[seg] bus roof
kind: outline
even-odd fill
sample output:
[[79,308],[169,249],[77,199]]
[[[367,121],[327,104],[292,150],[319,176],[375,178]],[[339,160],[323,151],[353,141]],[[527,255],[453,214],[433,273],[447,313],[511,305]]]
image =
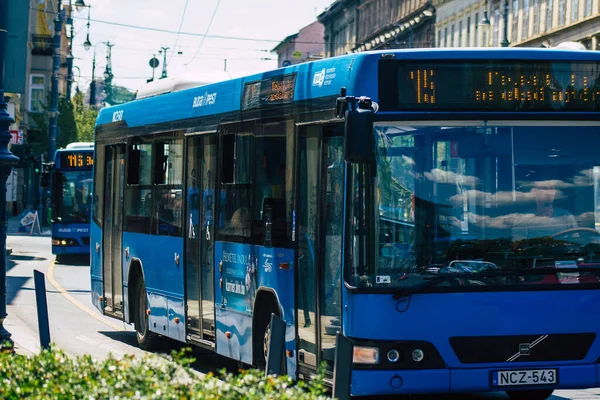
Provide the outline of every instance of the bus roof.
[[[600,52],[555,48],[457,48],[447,49],[428,48],[422,49],[382,50],[357,53],[299,64],[248,76],[200,86],[186,88],[179,91],[136,100],[131,102],[101,109],[96,122],[97,126],[120,122],[124,122],[130,127],[142,126],[219,114],[249,110],[260,104],[277,103],[283,96],[291,102],[299,102],[339,96],[341,88],[345,86],[348,95],[366,95],[377,101],[377,62],[384,54],[391,55],[398,60],[507,60],[600,61]],[[331,109],[336,105],[332,100]]]
[[94,145],[94,143],[90,142],[74,142],[69,144],[68,144],[65,149],[60,149],[58,150],[62,150],[85,149],[93,149]]

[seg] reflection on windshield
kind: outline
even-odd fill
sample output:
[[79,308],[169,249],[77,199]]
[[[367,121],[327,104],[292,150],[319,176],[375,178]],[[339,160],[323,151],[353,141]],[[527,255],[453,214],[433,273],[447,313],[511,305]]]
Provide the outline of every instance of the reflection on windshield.
[[61,218],[63,223],[72,222],[89,223],[92,197],[92,171],[67,171],[56,175],[60,189],[55,191],[56,216]]
[[[353,262],[347,277],[351,285],[362,287],[404,287],[418,285],[439,274],[456,274],[457,280],[444,280],[443,285],[481,285],[598,282],[595,272],[556,274],[531,274],[533,268],[586,268],[600,268],[600,156],[597,152],[600,142],[600,126],[517,126],[470,125],[466,121],[463,126],[405,126],[393,123],[375,126],[378,145],[377,173],[375,187],[375,239],[374,266]],[[351,242],[353,247],[361,246],[357,232],[351,232],[354,236]],[[478,279],[460,278],[477,273]]]

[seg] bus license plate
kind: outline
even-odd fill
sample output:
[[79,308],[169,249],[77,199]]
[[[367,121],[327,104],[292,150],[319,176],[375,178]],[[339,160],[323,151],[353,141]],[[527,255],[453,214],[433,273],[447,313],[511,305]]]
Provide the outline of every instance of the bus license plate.
[[558,369],[537,369],[535,370],[517,370],[495,371],[492,372],[492,386],[496,387],[509,386],[545,385],[550,385],[558,383]]

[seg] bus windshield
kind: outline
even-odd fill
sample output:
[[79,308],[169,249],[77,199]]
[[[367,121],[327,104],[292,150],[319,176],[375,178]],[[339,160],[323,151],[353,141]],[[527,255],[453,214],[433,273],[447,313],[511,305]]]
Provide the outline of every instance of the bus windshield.
[[92,197],[92,182],[93,172],[89,170],[87,171],[69,171],[57,172],[55,175],[55,189],[53,193],[55,197],[54,201],[55,205],[55,217],[64,223],[89,223]]
[[[453,121],[449,122],[388,122],[376,124],[377,155],[372,229],[376,232],[369,245],[375,249],[369,262],[351,261],[346,276],[348,283],[354,287],[399,288],[427,286],[427,280],[439,286],[463,287],[576,283],[598,283],[600,271],[600,181],[600,123],[511,121],[493,122]],[[351,229],[351,252],[365,243],[360,236],[365,230]],[[355,198],[349,217],[360,208]]]

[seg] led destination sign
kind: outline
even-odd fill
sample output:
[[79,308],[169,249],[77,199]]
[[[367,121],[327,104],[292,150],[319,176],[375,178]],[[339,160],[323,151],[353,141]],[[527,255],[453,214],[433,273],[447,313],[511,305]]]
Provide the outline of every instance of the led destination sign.
[[598,111],[600,107],[600,64],[596,62],[580,61],[518,61],[514,60],[436,61],[413,61],[381,60],[380,64],[379,79],[380,109],[389,111],[398,110],[479,111]]
[[93,168],[93,152],[60,152],[60,168],[67,169],[74,168],[72,169],[87,168]]
[[296,74],[291,74],[262,80],[246,84],[243,90],[241,104],[241,109],[249,109],[271,104],[278,104],[291,103],[294,98],[294,91],[296,78]]

